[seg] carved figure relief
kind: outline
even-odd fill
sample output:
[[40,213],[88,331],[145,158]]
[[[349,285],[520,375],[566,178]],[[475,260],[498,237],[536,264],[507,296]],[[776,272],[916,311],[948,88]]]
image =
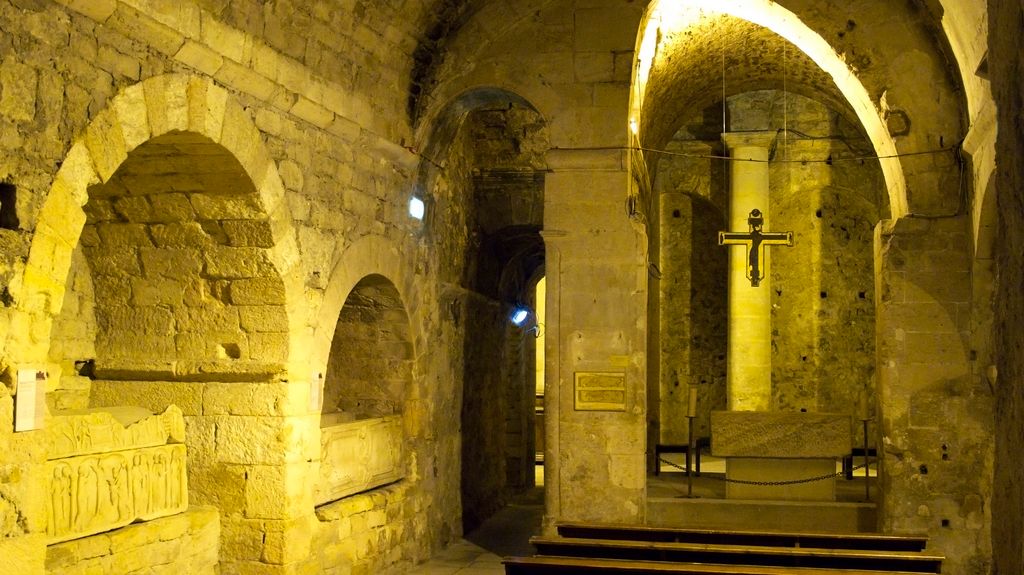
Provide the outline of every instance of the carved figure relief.
[[188,506],[185,445],[173,442],[183,440],[184,428],[180,410],[173,406],[159,416],[140,414],[136,409],[116,413],[92,410],[54,415],[54,424],[48,430],[50,445],[56,448],[48,462],[47,533],[48,543],[56,543],[114,529],[138,520],[147,520],[183,512]]

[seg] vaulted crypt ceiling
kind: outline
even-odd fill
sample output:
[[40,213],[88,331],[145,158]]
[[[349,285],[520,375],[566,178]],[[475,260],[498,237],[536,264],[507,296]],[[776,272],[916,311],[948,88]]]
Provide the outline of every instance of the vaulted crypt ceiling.
[[686,28],[662,31],[651,70],[640,121],[644,129],[644,147],[662,148],[680,127],[694,112],[722,102],[726,97],[755,90],[772,89],[787,90],[824,103],[829,107],[843,114],[856,125],[856,117],[832,79],[805,54],[771,30],[729,15],[716,14],[704,16]]

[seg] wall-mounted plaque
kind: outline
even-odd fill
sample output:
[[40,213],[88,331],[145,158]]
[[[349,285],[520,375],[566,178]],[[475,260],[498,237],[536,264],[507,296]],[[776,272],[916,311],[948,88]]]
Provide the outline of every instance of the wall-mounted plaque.
[[579,411],[626,411],[626,378],[624,372],[576,372],[574,380],[574,408]]

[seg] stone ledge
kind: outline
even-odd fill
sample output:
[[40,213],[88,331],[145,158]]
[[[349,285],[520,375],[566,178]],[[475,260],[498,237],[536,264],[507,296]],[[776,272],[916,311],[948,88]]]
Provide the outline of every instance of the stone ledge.
[[112,531],[46,546],[46,573],[102,573],[114,575],[129,573],[141,568],[149,569],[146,573],[177,575],[182,573],[199,574],[215,573],[219,555],[220,523],[219,514],[215,507],[192,506],[180,514],[126,526]]

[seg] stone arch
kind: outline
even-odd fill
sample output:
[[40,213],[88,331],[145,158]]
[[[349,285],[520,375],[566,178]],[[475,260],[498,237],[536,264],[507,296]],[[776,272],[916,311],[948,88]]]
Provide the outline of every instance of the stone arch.
[[323,366],[321,385],[320,448],[319,477],[313,491],[314,505],[322,505],[397,481],[406,476],[419,448],[417,423],[424,419],[406,412],[422,409],[414,403],[420,392],[416,385],[416,333],[413,309],[407,305],[411,279],[398,264],[398,247],[383,238],[368,236],[356,242],[343,253],[331,276],[316,324],[311,353],[316,366]]
[[[729,15],[770,30],[798,48],[832,79],[860,122],[878,157],[890,200],[891,217],[896,220],[909,212],[905,178],[895,143],[880,113],[867,90],[850,67],[820,35],[800,20],[798,16],[781,5],[769,0],[696,0],[685,5],[687,10]],[[637,138],[644,130],[640,110],[643,105],[647,78],[663,23],[670,25],[687,17],[671,12],[676,6],[655,0],[649,5],[642,22],[638,38],[630,102],[630,129]]]
[[[330,276],[327,287],[317,313],[309,356],[313,365],[326,367],[329,356],[338,318],[348,297],[360,281],[369,276],[381,276],[394,286],[410,318],[415,318],[418,300],[410,295],[416,293],[412,284],[413,276],[399,264],[401,249],[393,242],[377,236],[367,236],[356,241],[343,251]],[[420,331],[413,320],[410,325],[415,350],[422,349]]]
[[322,426],[332,422],[368,419],[402,414],[411,385],[413,359],[409,317],[402,299],[393,283],[384,276],[372,274],[364,277],[350,291],[338,316],[325,376],[321,418]]
[[[302,290],[297,268],[298,249],[291,227],[291,218],[275,163],[264,146],[259,132],[246,111],[224,90],[207,79],[182,75],[155,76],[127,88],[112,99],[109,106],[97,115],[80,138],[73,143],[56,175],[41,208],[26,267],[20,282],[13,283],[18,331],[34,334],[31,338],[13,339],[11,348],[22,361],[42,362],[46,357],[50,327],[63,302],[73,251],[79,240],[87,218],[83,208],[89,198],[89,186],[107,183],[132,152],[147,142],[171,134],[191,133],[220,146],[235,159],[253,185],[259,209],[266,217],[270,245],[266,250],[267,258],[282,280],[288,313],[289,331],[294,333],[301,320],[298,313]],[[299,344],[289,337],[291,348]]]

